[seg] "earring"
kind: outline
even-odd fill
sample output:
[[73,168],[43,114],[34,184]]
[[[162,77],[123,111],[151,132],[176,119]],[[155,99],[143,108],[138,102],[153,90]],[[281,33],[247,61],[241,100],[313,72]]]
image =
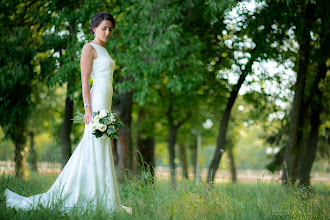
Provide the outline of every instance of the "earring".
[[94,35],[95,38],[95,31],[93,35]]

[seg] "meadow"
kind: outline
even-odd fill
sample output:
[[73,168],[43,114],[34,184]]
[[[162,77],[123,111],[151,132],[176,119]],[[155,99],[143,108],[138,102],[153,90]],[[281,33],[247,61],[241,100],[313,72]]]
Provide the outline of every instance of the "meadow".
[[177,189],[173,191],[168,180],[160,179],[156,179],[155,184],[147,183],[145,179],[127,177],[125,182],[119,186],[122,203],[133,208],[133,215],[122,212],[113,214],[105,213],[100,210],[90,210],[83,215],[74,212],[64,215],[57,209],[41,208],[36,210],[24,211],[5,207],[5,199],[3,195],[5,189],[8,188],[24,196],[29,196],[47,191],[58,176],[54,175],[43,175],[36,173],[31,173],[28,179],[17,179],[10,175],[2,175],[0,186],[0,219],[22,219],[26,220],[33,219],[245,219],[329,219],[329,184],[318,183],[313,185],[311,192],[295,186],[285,187],[276,182],[269,182],[259,181],[256,183],[226,183],[216,184],[211,188],[206,184],[202,182],[198,188],[193,181],[183,180],[178,180]]

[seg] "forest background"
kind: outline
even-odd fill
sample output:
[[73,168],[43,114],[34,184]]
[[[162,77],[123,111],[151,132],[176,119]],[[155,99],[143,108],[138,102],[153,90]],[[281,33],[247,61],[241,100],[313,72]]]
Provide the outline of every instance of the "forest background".
[[72,124],[72,119],[76,111],[83,112],[79,60],[82,46],[94,38],[88,31],[89,22],[97,11],[111,12],[116,20],[116,27],[106,47],[115,62],[113,110],[118,113],[126,126],[119,131],[120,140],[112,142],[115,162],[118,173],[131,172],[138,175],[141,169],[154,176],[152,167],[163,166],[171,168],[171,186],[176,187],[176,167],[182,167],[182,175],[187,178],[189,170],[196,174],[196,161],[199,143],[201,143],[201,166],[208,169],[206,181],[212,184],[220,163],[220,169],[230,169],[234,182],[237,169],[284,171],[282,177],[283,183],[299,181],[300,185],[309,186],[311,171],[329,173],[330,96],[329,75],[330,58],[328,49],[329,35],[329,5],[326,0],[310,1],[279,1],[274,0],[258,1],[216,0],[202,1],[197,0],[175,1],[162,0],[156,1],[100,1],[96,0],[76,1],[1,1],[0,89],[0,161],[15,160],[15,176],[24,177],[29,176],[29,170],[37,171],[37,161],[60,162],[63,167],[82,137],[84,125]]

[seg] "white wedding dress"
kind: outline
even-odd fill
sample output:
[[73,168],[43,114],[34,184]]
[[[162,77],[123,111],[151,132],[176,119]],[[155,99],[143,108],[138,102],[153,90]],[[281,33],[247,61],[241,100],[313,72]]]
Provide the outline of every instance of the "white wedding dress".
[[[91,132],[90,124],[85,126],[84,136],[53,185],[47,192],[29,197],[23,197],[7,189],[5,190],[6,206],[26,210],[35,209],[40,205],[47,207],[59,207],[61,211],[68,212],[73,209],[80,209],[84,212],[87,209],[95,209],[101,207],[110,212],[122,210],[126,210],[129,214],[133,210],[129,207],[122,206],[118,190],[117,182],[110,141],[108,137],[104,136],[100,138],[96,138]],[[93,112],[104,109],[111,110],[113,90],[112,83],[115,64],[105,48],[97,44],[89,43],[97,50],[97,57],[93,62],[92,74],[93,84],[91,91],[91,103]]]

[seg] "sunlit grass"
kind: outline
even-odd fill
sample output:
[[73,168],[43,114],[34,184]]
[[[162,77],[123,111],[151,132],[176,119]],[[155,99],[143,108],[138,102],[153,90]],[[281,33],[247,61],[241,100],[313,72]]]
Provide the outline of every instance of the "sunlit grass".
[[194,182],[182,180],[178,182],[177,188],[175,191],[171,189],[169,181],[165,180],[157,180],[155,185],[149,184],[145,184],[144,180],[129,180],[132,178],[127,178],[126,183],[120,185],[119,187],[122,203],[133,208],[133,215],[122,212],[111,215],[100,210],[89,211],[83,215],[76,213],[64,215],[57,209],[52,209],[42,208],[37,210],[25,211],[16,211],[11,208],[6,208],[3,194],[5,189],[9,188],[13,191],[25,196],[29,196],[39,193],[46,192],[56,179],[56,176],[43,176],[33,172],[28,180],[21,180],[8,176],[4,176],[0,177],[1,182],[0,187],[0,219],[111,219],[220,219],[329,219],[329,185],[321,184],[313,185],[312,193],[308,193],[306,190],[296,187],[285,188],[277,183],[270,183],[260,182],[252,184],[234,184],[228,183],[216,185],[212,188],[202,182],[199,187],[195,187]]

